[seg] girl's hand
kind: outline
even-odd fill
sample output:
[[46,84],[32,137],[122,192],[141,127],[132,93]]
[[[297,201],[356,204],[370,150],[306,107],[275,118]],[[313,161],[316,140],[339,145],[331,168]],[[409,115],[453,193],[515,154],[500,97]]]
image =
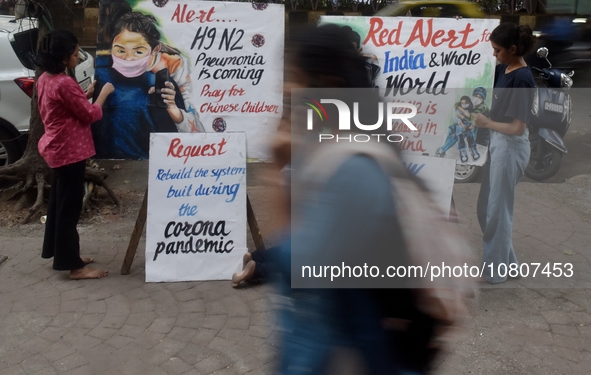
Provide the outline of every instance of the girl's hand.
[[95,90],[96,82],[97,81],[93,81],[87,89],[86,92],[86,97],[87,99],[91,99],[93,96]]
[[490,121],[490,119],[483,115],[479,113],[475,115],[474,119],[474,123],[477,127],[482,128],[488,128],[488,125]]
[[164,101],[167,105],[167,110],[172,119],[176,123],[180,123],[183,119],[183,115],[181,111],[177,106],[175,101],[176,93],[174,86],[169,80],[165,82],[166,87],[161,90],[162,91],[161,95]]
[[114,87],[112,83],[108,82],[102,87],[100,95],[104,93],[105,97],[109,95],[114,92]]
[[110,94],[114,92],[114,87],[111,82],[106,82],[108,83],[105,83],[100,92],[95,102],[95,104],[97,104],[101,106],[101,107],[105,104],[106,99]]

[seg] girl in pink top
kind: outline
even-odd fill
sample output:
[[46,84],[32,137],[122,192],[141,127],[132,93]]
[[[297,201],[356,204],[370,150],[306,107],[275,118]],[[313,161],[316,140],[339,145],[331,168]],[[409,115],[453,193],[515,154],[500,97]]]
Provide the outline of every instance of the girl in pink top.
[[66,68],[75,69],[78,62],[79,47],[77,37],[65,30],[53,30],[44,37],[37,59],[37,64],[44,73],[38,79],[37,86],[39,111],[46,131],[38,143],[39,152],[51,168],[53,173],[42,254],[43,258],[54,258],[53,265],[54,270],[70,270],[70,279],[80,279],[101,278],[107,276],[107,271],[88,267],[93,260],[89,258],[81,258],[78,233],[76,228],[82,207],[84,178],[86,159],[95,154],[90,125],[102,117],[102,107],[108,95],[114,91],[112,84],[105,84],[94,104],[88,102],[94,91],[94,82],[85,93],[73,78],[65,74]]

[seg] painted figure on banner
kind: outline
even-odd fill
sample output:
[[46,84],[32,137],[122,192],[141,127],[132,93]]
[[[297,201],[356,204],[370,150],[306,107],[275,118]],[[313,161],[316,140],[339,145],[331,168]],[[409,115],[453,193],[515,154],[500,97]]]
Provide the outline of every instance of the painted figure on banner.
[[97,51],[96,74],[98,82],[112,81],[118,92],[106,103],[103,119],[92,127],[96,141],[97,153],[98,158],[119,158],[144,159],[148,158],[150,132],[201,132],[205,131],[198,114],[191,102],[192,95],[190,61],[177,49],[164,43],[155,17],[138,12],[133,12],[127,2],[119,2],[112,7],[110,17],[103,19],[103,39],[107,37],[109,50]]
[[[490,110],[488,106],[485,101],[487,97],[487,90],[483,87],[476,87],[472,94],[472,101],[474,106],[473,115],[481,114],[488,117]],[[473,130],[474,134],[474,138],[476,139],[476,143],[487,147],[489,142],[489,133],[488,129],[484,129],[476,127],[475,126]]]
[[459,156],[462,163],[469,163],[468,151],[466,149],[466,143],[468,143],[468,148],[473,162],[475,162],[480,159],[480,153],[478,150],[478,143],[485,147],[488,143],[488,137],[485,129],[480,129],[481,135],[479,138],[479,130],[475,125],[473,121],[474,116],[479,113],[484,115],[488,114],[488,107],[484,100],[486,99],[486,89],[482,87],[478,87],[473,90],[472,97],[465,95],[460,98],[460,102],[454,104],[454,109],[453,124],[449,126],[447,136],[443,145],[437,149],[436,156],[445,158],[447,151],[457,143]]

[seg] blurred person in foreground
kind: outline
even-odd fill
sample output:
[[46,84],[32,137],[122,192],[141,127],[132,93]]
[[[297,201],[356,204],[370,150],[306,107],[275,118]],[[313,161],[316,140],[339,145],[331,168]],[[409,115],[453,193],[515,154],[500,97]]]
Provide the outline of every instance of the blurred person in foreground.
[[[396,332],[385,328],[384,304],[394,304],[401,311],[411,311],[413,307],[413,291],[403,288],[384,291],[367,288],[325,288],[291,289],[292,251],[306,259],[329,259],[328,255],[342,254],[344,259],[353,262],[380,258],[380,254],[391,252],[401,265],[408,262],[396,213],[390,178],[375,160],[361,154],[350,155],[335,171],[325,171],[325,176],[317,176],[321,169],[308,174],[318,160],[313,158],[315,148],[324,147],[317,143],[317,136],[296,127],[304,124],[292,123],[291,142],[276,142],[275,153],[283,159],[291,146],[291,205],[291,238],[283,242],[279,265],[282,272],[286,306],[281,313],[281,323],[284,329],[279,370],[281,374],[318,374],[341,373],[343,364],[353,357],[343,354],[343,350],[353,350],[361,359],[352,373],[415,375],[423,373],[417,369],[411,370],[406,366],[403,352],[408,342],[398,337]],[[371,88],[363,58],[354,47],[345,31],[335,25],[325,25],[302,32],[295,37],[286,57],[286,96],[294,88]],[[387,296],[387,302],[380,296]]]

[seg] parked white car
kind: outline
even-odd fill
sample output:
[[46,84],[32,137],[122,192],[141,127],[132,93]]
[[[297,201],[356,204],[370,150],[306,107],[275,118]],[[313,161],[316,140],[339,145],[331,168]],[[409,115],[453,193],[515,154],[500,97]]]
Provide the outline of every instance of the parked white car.
[[[37,21],[30,19],[15,20],[14,16],[6,16],[0,15],[0,167],[14,162],[22,156],[26,145],[26,135],[29,129],[29,124],[31,109],[31,99],[33,92],[35,70],[28,58],[21,56],[20,60],[14,48],[19,49],[17,41],[22,42],[19,38],[21,32],[27,32],[36,27]],[[94,78],[94,58],[84,51],[80,50],[79,64],[75,70],[75,77],[84,90],[89,86]]]

